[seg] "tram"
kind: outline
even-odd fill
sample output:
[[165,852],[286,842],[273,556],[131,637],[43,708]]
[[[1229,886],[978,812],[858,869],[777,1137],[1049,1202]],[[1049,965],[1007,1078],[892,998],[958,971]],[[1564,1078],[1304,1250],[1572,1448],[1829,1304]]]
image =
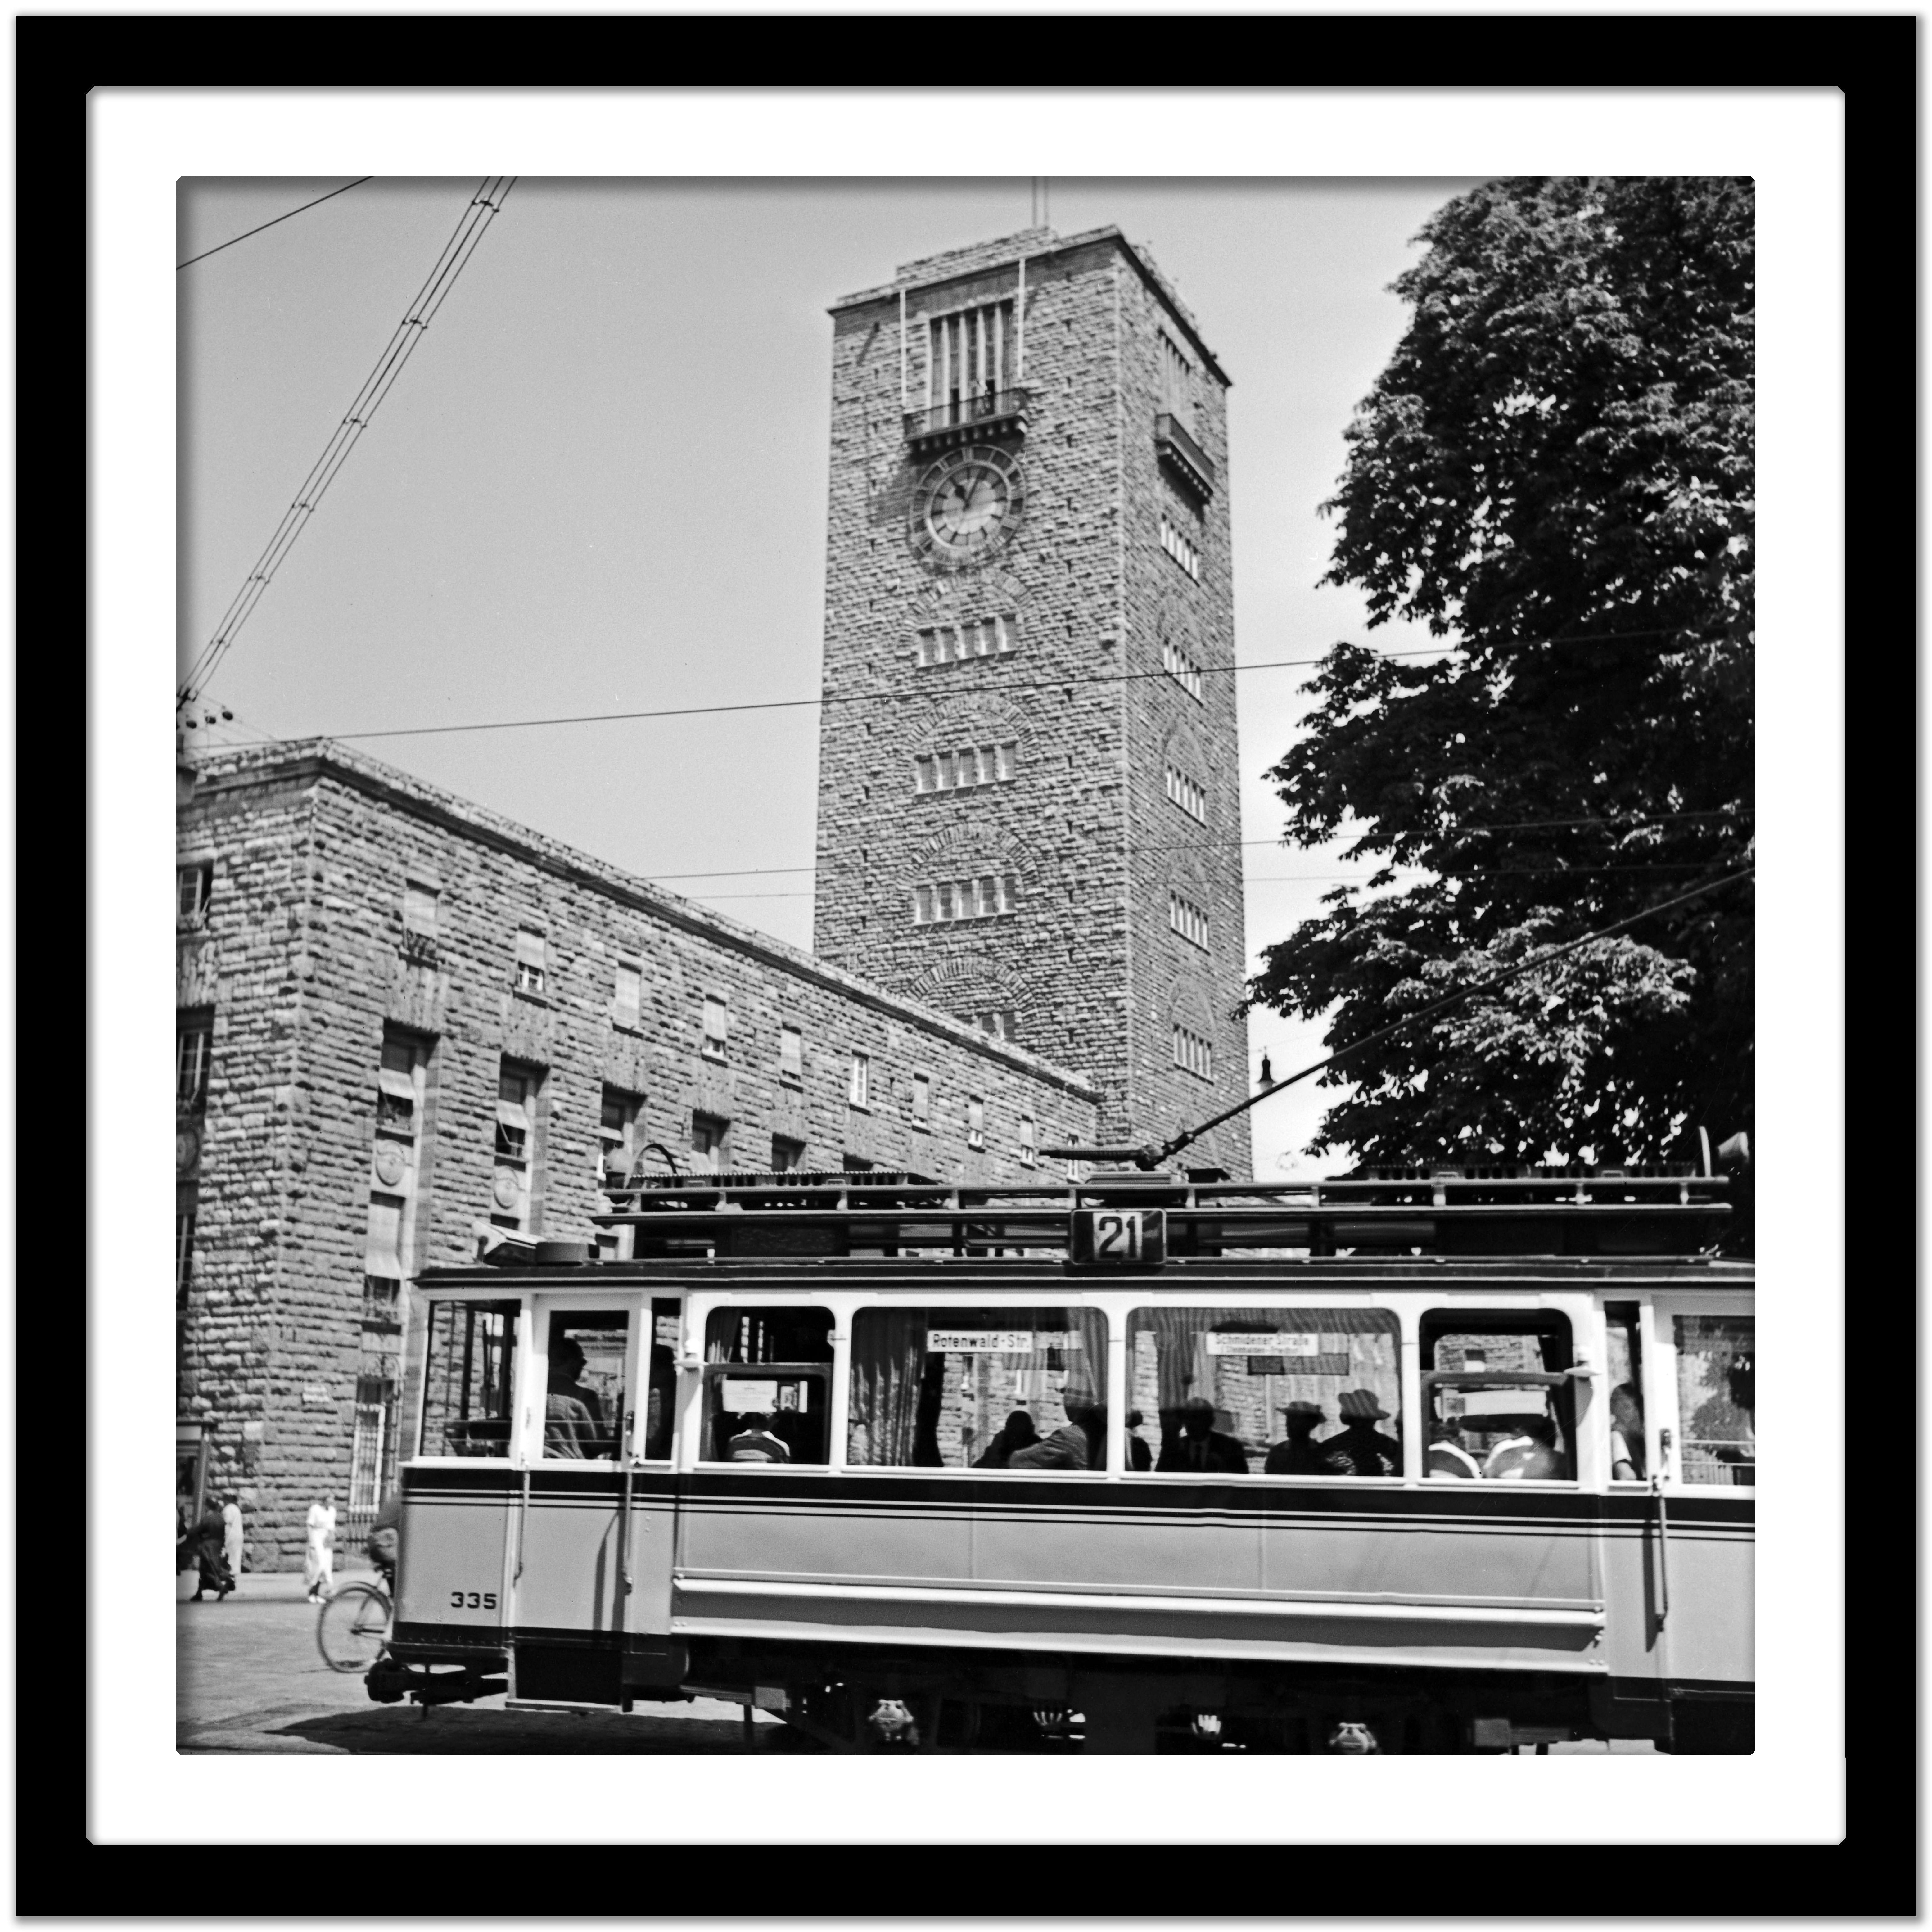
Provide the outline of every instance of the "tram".
[[1098,1172],[1082,1180],[956,1187],[903,1174],[740,1174],[637,1178],[590,1246],[517,1239],[420,1280],[407,1354],[400,1560],[392,1644],[368,1678],[372,1697],[608,1708],[706,1695],[769,1711],[829,1749],[1003,1750],[1484,1752],[1577,1739],[1648,1739],[1667,1753],[1748,1754],[1754,1742],[1754,1267],[1720,1255],[1726,1180],[1688,1168],[1378,1170],[1299,1187],[1231,1182],[1212,1171]]

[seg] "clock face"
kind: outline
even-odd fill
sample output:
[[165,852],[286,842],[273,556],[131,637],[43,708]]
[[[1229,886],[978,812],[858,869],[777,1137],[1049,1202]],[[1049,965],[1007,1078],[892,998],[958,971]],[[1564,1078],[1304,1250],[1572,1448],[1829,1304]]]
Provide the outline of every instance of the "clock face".
[[1017,524],[1023,497],[1023,484],[1018,464],[1004,451],[979,447],[954,452],[928,470],[916,492],[910,532],[914,550],[927,561],[941,568],[972,562],[989,555],[1005,541]]

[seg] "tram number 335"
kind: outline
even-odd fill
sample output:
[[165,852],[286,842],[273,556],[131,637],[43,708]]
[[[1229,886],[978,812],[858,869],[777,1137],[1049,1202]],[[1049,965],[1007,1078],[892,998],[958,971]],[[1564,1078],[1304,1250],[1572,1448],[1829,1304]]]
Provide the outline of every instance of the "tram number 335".
[[451,1607],[494,1610],[497,1604],[497,1594],[494,1592],[465,1592],[456,1589],[451,1593]]
[[1165,1214],[1162,1210],[1079,1210],[1072,1216],[1071,1252],[1074,1260],[1096,1264],[1137,1265],[1161,1263],[1165,1259]]

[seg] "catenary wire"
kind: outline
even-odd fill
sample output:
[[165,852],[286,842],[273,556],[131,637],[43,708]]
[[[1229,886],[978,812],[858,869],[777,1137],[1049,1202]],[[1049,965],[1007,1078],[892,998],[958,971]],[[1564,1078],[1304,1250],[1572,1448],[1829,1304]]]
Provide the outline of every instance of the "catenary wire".
[[[1456,836],[1523,828],[1611,826],[1622,823],[1642,826],[1664,825],[1679,819],[1734,818],[1754,816],[1754,807],[1738,806],[1662,814],[1620,814],[1596,818],[1518,821],[1463,828]],[[681,874],[657,874],[652,875],[658,880],[770,876],[813,873],[824,868],[814,865],[699,870]],[[1231,841],[1192,841],[1137,845],[1136,851],[1208,851],[1266,848],[1285,850],[1286,841],[1270,838]],[[1383,858],[1383,865],[1409,866],[1414,862]]]
[[470,260],[488,226],[506,199],[515,178],[487,177],[467,206],[421,289],[311,470],[208,641],[193,664],[178,693],[178,706],[191,704],[200,698],[286,554],[293,545]]
[[[1093,676],[1070,676],[948,688],[942,685],[881,692],[826,694],[793,699],[468,722],[458,724],[314,734],[340,742],[715,715],[897,701],[909,698],[955,699],[964,697],[1007,695],[1018,692],[1108,685],[1175,676],[1164,668]],[[1680,627],[1513,640],[1522,649],[1544,645],[1612,642],[1652,637],[1685,635]],[[1319,656],[1196,668],[1202,677],[1324,664],[1330,653]],[[1382,659],[1447,656],[1468,650],[1467,645],[1445,643],[1372,653]]]
[[365,182],[374,177],[360,177],[302,205],[177,264],[178,272],[293,217]]

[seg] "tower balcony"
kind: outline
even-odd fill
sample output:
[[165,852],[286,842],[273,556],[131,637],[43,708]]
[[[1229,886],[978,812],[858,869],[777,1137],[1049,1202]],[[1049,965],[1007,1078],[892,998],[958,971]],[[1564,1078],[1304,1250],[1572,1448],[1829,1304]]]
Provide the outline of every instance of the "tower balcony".
[[1160,412],[1155,418],[1155,440],[1157,454],[1175,473],[1178,478],[1203,505],[1213,496],[1216,481],[1216,466],[1175,416],[1169,412]]
[[1012,387],[975,395],[964,396],[904,414],[904,440],[911,453],[934,453],[988,435],[1023,435],[1030,392],[1026,388]]

